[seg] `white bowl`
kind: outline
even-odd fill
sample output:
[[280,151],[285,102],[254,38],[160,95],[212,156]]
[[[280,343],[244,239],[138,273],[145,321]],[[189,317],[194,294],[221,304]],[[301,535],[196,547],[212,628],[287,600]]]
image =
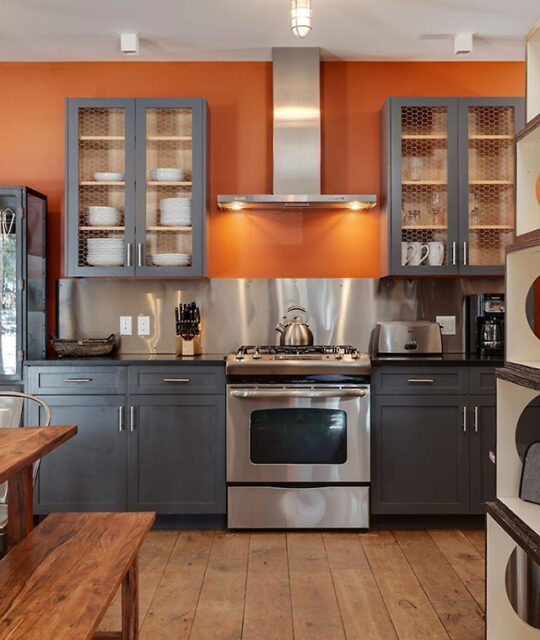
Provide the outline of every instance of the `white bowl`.
[[179,182],[182,181],[185,175],[185,171],[181,169],[171,168],[157,168],[150,171],[150,179],[153,181]]
[[123,173],[113,172],[96,172],[92,175],[94,175],[94,180],[100,182],[117,182],[124,181],[124,177],[125,177]]
[[90,206],[86,208],[89,224],[93,226],[117,226],[120,222],[121,216],[118,208],[109,206]]
[[153,263],[157,266],[187,266],[191,264],[191,255],[183,253],[163,253],[161,254],[155,254],[150,256]]

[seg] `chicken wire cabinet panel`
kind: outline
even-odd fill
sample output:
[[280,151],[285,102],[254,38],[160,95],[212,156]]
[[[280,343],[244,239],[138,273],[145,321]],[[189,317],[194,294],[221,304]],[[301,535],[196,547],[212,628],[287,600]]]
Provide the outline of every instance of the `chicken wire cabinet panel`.
[[383,258],[382,271],[383,275],[456,275],[465,274],[492,275],[503,274],[505,246],[511,243],[515,230],[514,191],[514,158],[513,135],[522,123],[523,100],[518,98],[389,98],[382,111],[382,181],[381,190]]
[[205,272],[206,156],[206,101],[202,99],[67,99],[66,228],[66,276],[203,276]]

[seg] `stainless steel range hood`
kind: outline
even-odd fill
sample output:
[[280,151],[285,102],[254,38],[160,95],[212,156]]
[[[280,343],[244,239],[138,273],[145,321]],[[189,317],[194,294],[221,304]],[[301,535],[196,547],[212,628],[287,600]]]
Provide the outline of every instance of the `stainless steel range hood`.
[[247,195],[218,195],[218,204],[221,209],[236,210],[245,209],[334,208],[359,210],[373,208],[376,204],[376,195],[344,194],[321,194],[321,124],[320,101],[320,48],[273,48],[273,194]]

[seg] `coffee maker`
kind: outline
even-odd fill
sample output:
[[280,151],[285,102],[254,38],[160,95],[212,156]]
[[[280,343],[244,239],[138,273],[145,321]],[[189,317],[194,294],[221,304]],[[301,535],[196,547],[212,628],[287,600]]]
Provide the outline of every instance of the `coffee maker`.
[[467,296],[466,302],[468,322],[467,349],[468,353],[475,353],[479,355],[496,355],[500,356],[504,354],[505,328],[505,307],[504,294],[481,293]]

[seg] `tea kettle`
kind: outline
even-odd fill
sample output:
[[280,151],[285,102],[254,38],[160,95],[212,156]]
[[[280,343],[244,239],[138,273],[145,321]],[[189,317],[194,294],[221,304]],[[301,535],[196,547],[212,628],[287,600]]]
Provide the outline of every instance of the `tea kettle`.
[[[280,346],[306,346],[313,345],[313,334],[308,325],[309,317],[307,310],[300,306],[292,306],[288,308],[285,316],[283,316],[282,321],[276,327],[276,331],[280,332]],[[291,318],[289,314],[294,311],[300,311],[305,318],[303,322],[297,314]]]

